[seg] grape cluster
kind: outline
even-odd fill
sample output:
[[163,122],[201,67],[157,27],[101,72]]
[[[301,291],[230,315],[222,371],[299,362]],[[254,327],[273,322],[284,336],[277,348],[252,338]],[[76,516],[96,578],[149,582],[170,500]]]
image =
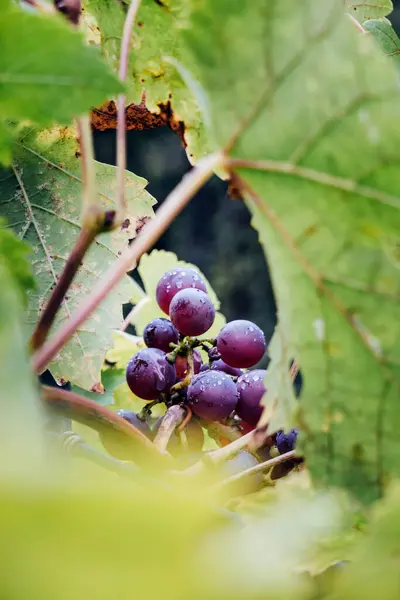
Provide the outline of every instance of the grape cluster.
[[[169,440],[167,449],[174,455],[185,450],[195,453],[201,451],[204,441],[204,434],[201,423],[218,422],[234,426],[243,434],[257,426],[263,410],[261,400],[265,391],[264,382],[266,371],[255,367],[265,354],[266,344],[263,332],[256,324],[246,320],[235,320],[227,323],[219,332],[215,339],[197,339],[210,329],[215,319],[215,308],[207,292],[206,283],[194,269],[178,267],[162,276],[156,288],[156,299],[160,308],[169,318],[156,318],[149,322],[144,330],[143,337],[146,347],[133,356],[127,365],[126,378],[130,390],[138,397],[147,401],[164,402],[168,408],[173,404],[181,404],[193,415],[186,425],[184,433],[176,431]],[[133,413],[123,410],[120,415],[138,428],[150,439],[154,439],[161,422],[160,418],[151,429]],[[267,446],[275,445],[281,454],[294,447],[297,435],[296,430],[288,433],[279,432]],[[201,349],[207,360],[203,364]]]

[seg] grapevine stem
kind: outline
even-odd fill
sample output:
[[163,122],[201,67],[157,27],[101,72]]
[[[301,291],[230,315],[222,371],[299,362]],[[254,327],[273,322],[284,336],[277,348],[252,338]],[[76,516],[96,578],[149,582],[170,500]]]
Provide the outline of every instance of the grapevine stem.
[[83,228],[80,233],[70,254],[62,272],[41,315],[30,340],[30,346],[33,351],[37,350],[43,345],[59,309],[70,286],[82,262],[84,256],[96,236],[96,230],[92,229]]
[[179,405],[173,405],[168,409],[163,418],[154,440],[154,445],[158,451],[162,452],[166,450],[169,440],[175,429],[182,421],[185,417],[185,409]]
[[32,362],[33,368],[36,372],[41,372],[49,362],[72,336],[77,329],[104,299],[118,282],[125,276],[127,271],[135,267],[139,259],[158,239],[191,198],[211,176],[214,170],[224,162],[224,154],[216,153],[205,158],[185,176],[169,195],[157,212],[155,217],[144,226],[141,233],[125,251],[117,262],[113,265],[94,289],[91,295],[85,299],[64,326],[45,344],[34,354]]
[[205,422],[205,421],[201,423],[204,428],[206,428],[211,438],[213,438],[218,443],[221,436],[227,439],[231,442],[235,441],[243,436],[241,434],[235,427],[231,427],[217,422]]
[[[83,187],[82,228],[94,229],[99,227],[96,222],[98,218],[98,213],[96,189],[96,177],[92,134],[90,120],[88,115],[80,116],[76,121],[80,146],[81,164]],[[103,209],[100,213],[104,214]]]
[[350,13],[346,13],[349,18],[357,29],[362,33],[367,33],[367,32],[360,22],[358,22]]
[[194,366],[193,349],[190,348],[188,352],[186,357],[187,361],[187,373],[185,377],[180,381],[174,385],[170,389],[170,393],[176,392],[189,386],[194,373]]
[[[117,200],[119,212],[119,217],[123,220],[126,209],[125,194],[126,147],[126,113],[125,109],[126,99],[126,94],[120,94],[117,100]],[[132,0],[129,7],[124,24],[120,54],[119,77],[122,82],[126,81],[128,67],[130,44],[136,15],[140,4],[140,0]]]
[[277,465],[292,459],[296,458],[296,452],[293,450],[268,460],[243,471],[232,476],[220,482],[213,487],[219,488],[238,481],[258,473],[269,471],[273,467]]
[[137,313],[139,313],[143,306],[151,301],[151,299],[147,296],[145,296],[133,307],[126,317],[121,327],[120,331],[125,331],[132,322],[132,320]]
[[253,430],[248,433],[242,436],[236,440],[225,446],[209,453],[207,456],[208,460],[212,461],[215,465],[216,464],[223,461],[228,459],[250,443],[254,434]]
[[160,452],[144,434],[117,414],[89,399],[72,392],[59,388],[42,386],[42,399],[46,405],[56,410],[64,416],[94,429],[100,433],[110,433],[126,447],[128,453],[132,448],[132,453],[136,452],[135,458],[139,461],[145,462],[162,458],[166,453]]

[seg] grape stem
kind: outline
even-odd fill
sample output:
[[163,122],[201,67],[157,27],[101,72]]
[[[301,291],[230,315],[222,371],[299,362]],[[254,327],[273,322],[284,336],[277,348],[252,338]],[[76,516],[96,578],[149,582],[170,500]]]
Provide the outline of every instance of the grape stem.
[[56,442],[64,452],[72,456],[86,459],[100,466],[109,471],[114,472],[122,476],[137,480],[138,469],[132,465],[114,458],[107,454],[88,446],[82,438],[72,431],[66,431],[61,434],[47,434],[53,436]]
[[126,331],[126,330],[130,324],[131,325],[133,319],[147,303],[151,302],[151,299],[147,296],[145,296],[132,308],[124,320],[124,321],[120,329],[121,332]]
[[75,276],[82,262],[84,256],[90,246],[96,237],[96,231],[92,229],[83,228],[78,237],[59,278],[44,309],[41,314],[30,340],[30,346],[33,351],[37,351],[44,343],[53,324],[58,311]]
[[106,297],[117,283],[125,276],[126,272],[136,267],[138,260],[158,239],[193,196],[211,176],[215,169],[224,164],[225,160],[223,153],[218,153],[208,156],[199,162],[180,182],[168,196],[156,213],[155,217],[144,226],[141,233],[110,268],[94,289],[91,295],[83,301],[61,329],[34,354],[32,361],[33,369],[37,372],[42,372],[46,366],[72,336],[79,327]]
[[242,437],[241,433],[235,427],[231,427],[218,422],[211,422],[201,421],[201,425],[207,430],[211,438],[213,439],[218,443],[221,436],[227,439],[232,442]]
[[173,405],[168,409],[163,418],[154,440],[154,447],[160,452],[164,452],[168,445],[169,440],[175,429],[184,419],[185,415],[185,409],[179,405]]
[[[126,151],[126,113],[125,109],[126,99],[126,94],[120,94],[117,99],[117,199],[119,214],[119,218],[123,219],[126,211],[125,192]],[[121,44],[120,54],[119,77],[122,82],[125,82],[127,76],[130,46],[135,19],[140,5],[140,0],[131,0],[130,5],[125,20]]]
[[180,473],[184,475],[197,475],[206,470],[210,463],[214,465],[226,460],[237,453],[251,442],[254,433],[254,429],[248,433],[231,442],[231,443],[219,449],[208,453],[199,461],[190,467]]
[[46,386],[42,386],[41,391],[41,396],[46,406],[56,410],[65,417],[74,420],[95,430],[101,433],[113,433],[116,439],[119,439],[128,449],[132,448],[132,453],[136,452],[137,458],[137,462],[149,462],[149,460],[156,460],[168,456],[168,453],[160,452],[144,434],[131,424],[117,414],[89,399],[72,392],[63,389]]
[[190,421],[192,417],[193,413],[191,408],[187,405],[185,405],[185,408],[187,412],[185,417],[181,424],[177,428],[180,433],[182,433],[185,431],[184,430]]
[[190,348],[187,353],[186,357],[187,361],[187,372],[185,376],[182,380],[175,384],[170,388],[170,394],[178,391],[188,387],[190,383],[194,373],[194,367],[193,350]]
[[268,471],[275,466],[282,463],[297,457],[295,449],[288,452],[268,460],[243,471],[232,476],[220,482],[213,487],[216,488],[225,487],[225,486],[241,480],[255,474],[264,472]]

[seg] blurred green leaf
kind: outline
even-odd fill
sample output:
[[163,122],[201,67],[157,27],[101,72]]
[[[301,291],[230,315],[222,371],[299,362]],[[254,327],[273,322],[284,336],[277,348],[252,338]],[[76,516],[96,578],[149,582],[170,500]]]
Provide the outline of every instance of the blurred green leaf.
[[[0,90],[0,107],[3,120],[30,120],[42,125],[49,125],[57,121],[61,123],[69,123],[72,117],[89,110],[93,106],[120,92],[123,88],[116,76],[104,64],[97,49],[85,45],[81,34],[73,29],[60,14],[53,16],[42,13],[24,10],[15,3],[8,0],[3,0],[0,21],[0,78],[2,84]],[[1,130],[1,147],[5,144],[8,138],[2,125]],[[7,161],[8,156],[3,149],[0,158]]]
[[390,57],[394,57],[396,61],[400,61],[400,40],[393,28],[389,20],[384,18],[366,21],[363,25],[365,30],[371,34],[377,41],[383,52]]
[[[135,310],[132,316],[131,322],[135,327],[138,334],[141,335],[145,327],[150,320],[159,317],[167,317],[159,307],[155,298],[156,288],[159,281],[165,273],[177,267],[182,267],[193,268],[199,273],[206,283],[207,291],[217,311],[220,307],[220,303],[215,293],[212,289],[209,283],[197,266],[178,259],[174,253],[161,250],[154,250],[149,254],[144,254],[141,259],[138,267],[138,271],[143,283],[145,290],[145,294],[140,292],[132,298],[132,302],[136,305]],[[217,312],[215,321],[213,325],[202,337],[207,338],[217,334],[225,322],[224,316]]]
[[[152,0],[143,0],[140,5],[133,37],[127,83],[128,89],[126,102],[140,104],[144,89],[146,93],[146,106],[151,112],[160,113],[161,106],[171,105],[173,112],[173,119],[177,126],[184,134],[189,160],[197,159],[211,150],[213,143],[209,133],[204,130],[204,118],[191,86],[193,78],[188,81],[185,76],[190,76],[184,66],[188,60],[180,38],[180,30],[187,20],[190,4],[183,0],[156,2]],[[101,33],[102,52],[111,67],[117,72],[123,26],[126,14],[126,5],[112,0],[86,0],[85,5],[88,12],[95,17]]]
[[394,600],[398,597],[400,582],[399,558],[400,552],[400,489],[398,483],[389,490],[386,498],[375,506],[368,530],[368,534],[359,538],[358,545],[352,555],[352,560],[341,571],[335,582],[336,586],[331,596],[332,600],[353,600],[356,589],[357,596],[366,600]]
[[397,442],[400,420],[398,397],[400,373],[400,273],[395,260],[400,224],[400,199],[397,173],[399,134],[393,123],[400,118],[399,80],[393,64],[380,54],[369,37],[361,35],[345,17],[337,0],[294,3],[290,0],[242,2],[238,0],[198,0],[185,33],[192,60],[197,61],[202,87],[207,92],[213,113],[213,129],[221,146],[230,145],[232,157],[263,162],[264,169],[257,170],[257,164],[237,170],[249,188],[246,198],[268,258],[285,339],[299,362],[304,378],[300,417],[307,463],[316,481],[347,487],[366,502],[381,495],[388,477],[400,473]]
[[22,335],[21,324],[23,317],[23,305],[27,290],[32,287],[33,280],[26,257],[28,247],[10,232],[5,230],[2,225],[0,229],[0,279],[1,283],[0,306],[0,456],[7,457],[8,464],[1,458],[0,463],[1,477],[6,469],[16,474],[18,464],[32,465],[32,461],[39,458],[42,447],[40,437],[41,418],[37,391],[34,378],[29,365],[28,356]]
[[367,0],[361,1],[355,0],[345,0],[345,10],[354,17],[361,23],[369,19],[375,19],[387,16],[389,14],[393,11],[393,5],[392,0]]
[[[29,296],[28,325],[32,329],[66,261],[80,231],[80,221],[82,186],[79,158],[76,154],[78,147],[73,131],[66,128],[55,128],[39,132],[25,129],[20,135],[14,160],[15,170],[5,170],[0,173],[3,202],[0,207],[0,214],[6,216],[9,224],[21,239],[25,239],[31,244],[33,251],[32,263],[37,282],[37,290]],[[50,367],[54,376],[89,390],[100,382],[100,371],[106,350],[111,344],[112,329],[118,327],[122,321],[122,304],[128,301],[135,289],[136,284],[127,276],[114,290],[63,348]],[[121,228],[99,236],[86,255],[82,265],[57,316],[55,326],[60,325],[90,292],[97,281],[113,263],[135,233],[136,224],[144,216],[152,216],[154,200],[145,189],[147,181],[126,171],[126,194],[128,205],[127,218]],[[116,168],[96,162],[96,168],[99,204],[109,210],[115,208]]]

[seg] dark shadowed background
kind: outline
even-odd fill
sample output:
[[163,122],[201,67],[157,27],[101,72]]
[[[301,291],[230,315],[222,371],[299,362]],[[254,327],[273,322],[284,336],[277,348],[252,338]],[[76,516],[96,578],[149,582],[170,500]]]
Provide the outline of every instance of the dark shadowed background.
[[[254,321],[263,329],[268,341],[273,332],[276,316],[275,304],[267,265],[255,230],[249,226],[250,216],[243,202],[228,197],[226,183],[214,177],[195,197],[178,217],[155,247],[175,252],[180,259],[196,264],[210,281],[222,303],[222,311],[228,320],[243,318]],[[166,127],[145,131],[132,131],[127,133],[128,169],[134,173],[143,176],[149,181],[148,189],[160,205],[168,194],[190,168],[185,152],[177,135]],[[106,163],[115,164],[115,131],[95,132],[95,143],[97,159]],[[394,0],[395,9],[390,18],[398,33],[400,30],[400,0]]]

